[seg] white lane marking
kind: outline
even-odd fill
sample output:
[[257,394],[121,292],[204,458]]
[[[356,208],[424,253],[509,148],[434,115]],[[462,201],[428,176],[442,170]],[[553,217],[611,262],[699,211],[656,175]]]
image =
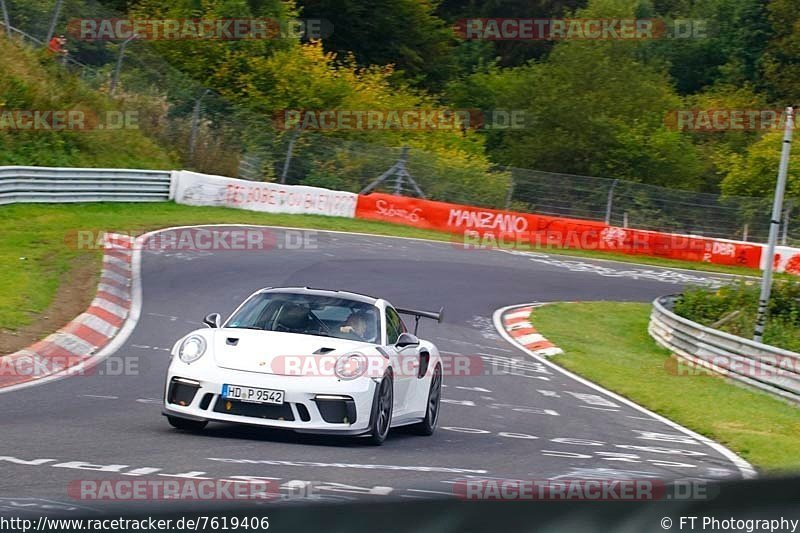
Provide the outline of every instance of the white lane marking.
[[[674,284],[700,284],[712,287],[721,286],[725,282],[715,276],[724,276],[728,279],[739,277],[744,278],[753,276],[741,276],[711,272],[676,268],[665,268],[652,265],[644,265],[633,263],[620,263],[626,266],[629,270],[617,270],[613,268],[595,264],[588,261],[608,261],[601,259],[584,260],[576,259],[559,259],[540,253],[501,249],[500,252],[524,258],[530,261],[578,273],[589,273],[607,277],[626,277],[637,280],[650,280]],[[631,269],[630,266],[638,266],[647,267],[644,269]],[[683,272],[691,272],[695,275],[690,275]]]
[[149,312],[145,315],[155,317],[164,318],[168,319],[173,322],[179,320],[179,317],[157,313],[151,312]]
[[607,399],[597,395],[591,394],[571,392],[565,392],[568,394],[590,405],[600,406],[607,407],[620,407],[616,404],[615,404]]
[[[745,479],[757,477],[756,469],[748,462],[721,444],[695,432],[651,411],[620,395],[606,389],[559,366],[543,357],[537,355],[533,352],[515,342],[513,338],[505,331],[502,321],[502,314],[521,305],[512,305],[501,308],[495,311],[493,315],[495,326],[499,333],[511,344],[543,364],[564,375],[611,398],[700,441],[731,461],[739,470]],[[529,303],[522,305],[527,306],[533,305]]]
[[42,514],[40,513],[55,512],[61,513],[66,512],[83,512],[87,511],[96,512],[101,512],[97,509],[81,505],[80,506],[58,501],[40,498],[24,498],[0,497],[0,510],[12,511],[18,514],[22,512]]
[[99,399],[119,399],[119,396],[103,395],[83,394],[79,396],[90,398]]
[[589,409],[599,410],[604,411],[617,412],[621,411],[619,409],[611,408],[598,407],[594,406],[581,405],[578,407]]
[[[305,227],[246,224],[208,224],[177,226],[156,230],[141,237],[149,236],[160,232],[177,231],[187,229],[225,227],[252,228],[265,228],[281,230],[291,230],[339,235],[346,237],[357,236],[371,238],[366,243],[387,246],[386,239],[412,241],[432,247],[445,246],[452,248],[453,244],[449,239],[436,240],[414,237],[379,235],[370,233],[329,230],[323,230]],[[535,252],[522,252],[515,250],[507,250],[499,249],[496,251],[516,255],[529,254],[544,257],[562,257],[566,260],[578,260],[617,264],[625,267],[638,266],[649,268],[655,268],[653,264],[648,264],[600,258],[583,258],[571,255],[552,253],[547,254]],[[761,279],[755,276],[723,273],[676,267],[656,267],[666,270],[712,276],[720,276],[735,279],[742,278]],[[360,243],[365,243],[365,240],[361,239]]]
[[490,393],[493,391],[480,387],[473,387],[459,386],[455,386],[456,389],[470,391],[475,392],[479,392]]
[[454,495],[451,491],[451,493],[439,491],[431,490],[415,489],[411,488],[413,489],[407,489],[407,491],[428,494],[435,494],[448,496],[453,497]]
[[486,430],[474,428],[455,427],[445,426],[440,429],[461,433],[476,434],[490,434],[491,432]]
[[168,352],[171,350],[168,348],[163,348],[154,346],[144,345],[132,344],[131,347],[133,348],[151,350],[164,351]]
[[271,460],[263,459],[258,460],[242,459],[218,458],[207,458],[207,460],[235,464],[246,464],[280,466],[299,467],[320,467],[343,468],[378,470],[407,471],[449,473],[465,473],[484,474],[488,471],[480,469],[467,469],[446,467],[430,466],[398,465],[376,464],[338,463],[330,463],[310,461]]
[[446,398],[441,398],[439,402],[444,403],[459,405],[468,406],[473,406],[477,405],[472,401],[468,400],[458,400]]
[[702,444],[692,438],[685,435],[681,435],[669,434],[639,430],[632,430],[636,433],[640,433],[639,439],[646,440],[653,440],[667,442],[673,442],[677,443],[698,445]]

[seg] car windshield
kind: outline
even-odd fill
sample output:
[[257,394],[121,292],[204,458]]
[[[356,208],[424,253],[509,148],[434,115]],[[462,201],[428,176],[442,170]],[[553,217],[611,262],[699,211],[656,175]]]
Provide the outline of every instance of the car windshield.
[[229,328],[252,329],[323,336],[374,343],[378,342],[379,328],[379,314],[375,305],[342,298],[305,294],[268,292],[254,295],[228,321],[225,326]]

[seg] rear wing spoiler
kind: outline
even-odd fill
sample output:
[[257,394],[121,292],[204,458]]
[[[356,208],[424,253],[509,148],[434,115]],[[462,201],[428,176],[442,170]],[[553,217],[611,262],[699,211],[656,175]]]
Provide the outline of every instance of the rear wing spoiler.
[[424,311],[409,309],[399,308],[395,308],[396,311],[401,314],[410,315],[415,317],[415,324],[414,333],[416,336],[420,319],[425,318],[435,320],[439,323],[441,323],[443,319],[443,312],[444,308],[442,307],[438,312]]

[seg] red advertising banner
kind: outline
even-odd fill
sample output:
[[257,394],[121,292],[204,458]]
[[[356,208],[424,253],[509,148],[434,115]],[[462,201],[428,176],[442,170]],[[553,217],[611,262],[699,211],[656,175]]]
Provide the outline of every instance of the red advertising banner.
[[609,251],[725,265],[736,265],[759,269],[762,251],[761,245],[726,240],[671,234],[609,226],[601,222],[505,211],[376,193],[358,196],[356,218],[383,221],[421,228],[448,232],[454,235],[454,243],[469,248],[492,248],[527,249],[531,246]]

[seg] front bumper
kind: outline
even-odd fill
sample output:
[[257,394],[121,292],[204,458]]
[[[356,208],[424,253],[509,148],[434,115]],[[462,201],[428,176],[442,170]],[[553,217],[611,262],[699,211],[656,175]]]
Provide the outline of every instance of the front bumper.
[[[201,421],[206,420],[288,429],[311,433],[363,434],[368,430],[372,404],[377,383],[372,378],[363,378],[347,381],[326,377],[298,377],[256,373],[215,367],[212,380],[202,375],[199,368],[179,362],[170,366],[165,385],[163,411],[164,415]],[[285,391],[283,405],[249,403],[226,399],[221,396],[223,384],[246,386]]]

